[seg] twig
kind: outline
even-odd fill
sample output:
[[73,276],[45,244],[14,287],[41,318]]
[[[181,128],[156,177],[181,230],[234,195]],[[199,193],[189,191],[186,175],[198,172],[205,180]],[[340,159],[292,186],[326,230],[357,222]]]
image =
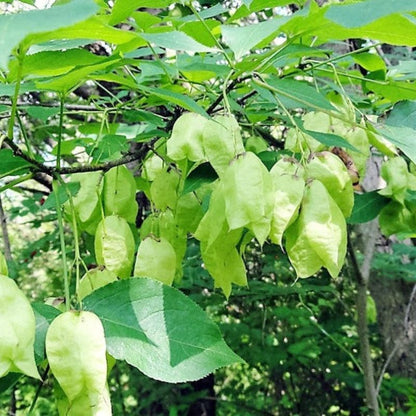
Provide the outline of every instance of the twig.
[[156,142],[157,138],[155,138],[148,142],[143,144],[143,146],[138,150],[134,152],[130,152],[121,158],[116,160],[94,165],[83,165],[75,167],[54,167],[45,165],[30,157],[23,152],[10,138],[6,137],[3,142],[13,151],[14,155],[20,157],[33,166],[32,171],[35,173],[43,173],[49,176],[53,177],[57,174],[61,175],[86,172],[101,171],[106,171],[116,166],[123,165],[136,160],[141,160],[146,155],[147,151],[151,149],[152,145]]
[[[251,77],[252,76],[246,76],[244,77],[235,79],[227,86],[226,91],[228,93],[233,90],[236,85]],[[220,94],[216,99],[208,108],[206,111],[209,114],[213,113],[218,104],[223,100],[223,96]]]
[[[76,104],[65,104],[64,107],[66,110],[75,111],[86,111],[90,112],[93,111],[103,111],[95,106],[88,105]],[[59,102],[52,102],[48,103],[34,102],[18,101],[17,104],[20,107],[25,107],[38,106],[52,108],[59,108],[60,104]],[[0,105],[11,105],[11,101],[0,101]]]

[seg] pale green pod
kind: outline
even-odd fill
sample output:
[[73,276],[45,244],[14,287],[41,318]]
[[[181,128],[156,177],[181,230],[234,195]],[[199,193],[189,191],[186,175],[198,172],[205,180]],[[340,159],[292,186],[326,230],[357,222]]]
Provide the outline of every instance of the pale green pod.
[[117,280],[117,275],[113,272],[107,269],[103,265],[95,268],[88,271],[81,279],[79,283],[78,293],[80,300],[87,296],[95,290]]
[[343,214],[331,197],[323,184],[319,180],[315,180],[306,187],[299,217],[286,233],[286,248],[291,262],[299,277],[307,277],[317,272],[322,265],[327,268],[332,277],[338,276],[344,262],[346,253],[347,237],[346,223]]
[[177,173],[173,171],[169,171],[169,172],[165,170],[159,173],[156,177],[152,183],[150,187],[150,194],[152,202],[156,208],[162,211],[166,210],[167,208],[174,209],[176,205],[178,196],[177,195],[177,189],[179,182],[179,177]]
[[343,213],[345,218],[348,218],[351,214],[354,203],[354,192],[351,178],[346,167],[339,157],[330,152],[321,152],[316,154],[308,164],[306,168],[308,177],[313,179],[317,179],[324,185],[331,196]]
[[205,156],[203,146],[203,133],[205,124],[208,120],[207,118],[195,113],[185,113],[177,119],[173,127],[171,136],[167,141],[167,156],[174,161],[179,161],[185,159],[195,162],[200,162],[206,159]]
[[130,277],[134,259],[135,244],[132,232],[126,220],[117,216],[113,215],[104,218],[98,225],[95,237],[95,252],[97,263],[104,266],[110,271],[114,272],[118,277],[123,278]]
[[245,151],[240,132],[240,128],[236,120],[233,116],[227,116],[219,115],[205,122],[203,133],[203,147],[205,156],[220,177],[221,177],[231,161],[235,156]]
[[22,373],[35,378],[40,379],[40,377],[35,363],[34,352],[35,330],[36,325],[34,313],[28,300],[13,280],[6,276],[0,274],[0,378],[6,375],[10,372]]
[[228,233],[224,227],[220,234],[210,246],[205,241],[201,242],[201,254],[205,267],[213,278],[215,283],[215,287],[220,287],[228,299],[231,292],[233,283],[242,286],[247,286],[247,277],[244,262],[236,247],[241,238],[242,233],[242,229],[233,230]]
[[164,238],[160,238],[156,239],[152,237],[146,237],[140,244],[137,253],[134,271],[134,276],[139,277],[148,277],[162,282],[167,285],[172,285],[175,276],[176,266],[176,253],[169,241]]
[[270,231],[270,225],[274,202],[273,184],[270,174],[259,158],[251,152],[247,152],[233,160],[226,170],[222,179],[223,193],[225,201],[225,207],[226,219],[230,230],[246,227],[252,231],[259,242],[263,244]]
[[297,218],[305,186],[305,182],[303,177],[304,173],[304,169],[297,161],[284,158],[278,161],[270,170],[270,174],[272,178],[274,191],[274,206],[272,216],[270,233],[269,238],[274,244],[282,245],[282,238],[285,231]]
[[94,313],[86,311],[69,311],[63,313],[54,319],[48,329],[45,342],[46,352],[51,371],[68,399],[68,407],[67,414],[73,416],[111,416],[111,405],[106,384],[107,371],[106,352],[106,346],[103,327],[101,321]]
[[135,180],[132,174],[126,166],[122,165],[113,168],[106,172],[104,176],[103,198],[104,200],[105,215],[117,215],[124,218],[130,223],[135,223],[138,210],[138,206],[136,200],[136,185]]
[[[81,230],[86,231],[90,234],[94,234],[97,226],[101,219],[101,199],[100,201],[103,184],[102,172],[89,172],[87,173],[76,173],[71,175],[70,180],[72,182],[79,182],[80,186],[77,194],[72,199],[72,204],[74,208],[76,217]],[[68,221],[71,222],[72,212],[71,205],[68,200],[64,205],[65,212],[68,218]]]

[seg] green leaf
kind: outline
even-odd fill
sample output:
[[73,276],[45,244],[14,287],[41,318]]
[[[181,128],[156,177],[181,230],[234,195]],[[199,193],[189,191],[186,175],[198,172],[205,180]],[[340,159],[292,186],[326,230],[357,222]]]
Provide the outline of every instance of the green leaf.
[[119,23],[131,15],[131,13],[138,9],[142,7],[157,8],[163,8],[169,6],[172,2],[169,0],[155,0],[151,1],[147,0],[116,0],[113,7],[109,23],[113,25]]
[[141,33],[140,36],[148,42],[157,45],[157,46],[174,50],[180,50],[190,52],[214,52],[215,49],[206,46],[198,42],[189,36],[182,32],[178,31],[169,31],[171,32],[155,33]]
[[32,165],[20,157],[14,156],[13,151],[9,149],[2,149],[0,152],[0,158],[1,162],[0,165],[0,176],[2,177],[10,175],[15,175],[22,174],[28,171],[28,168]]
[[349,4],[333,5],[329,8],[325,16],[329,19],[345,27],[352,28],[356,28],[361,27],[381,18],[392,14],[416,11],[416,0],[397,0],[393,1],[389,0],[367,0],[361,2]]
[[240,59],[244,54],[248,52],[254,47],[267,38],[277,32],[282,25],[287,22],[288,18],[286,17],[279,18],[275,18],[259,23],[246,26],[231,26],[223,25],[221,29],[222,31],[223,40],[231,49],[234,52],[236,60]]
[[133,278],[128,280],[115,282],[99,289],[84,299],[84,308],[98,315],[104,327],[108,352],[117,359],[126,361],[148,376],[158,380],[175,383],[200,379],[219,367],[242,361],[224,342],[218,328],[196,304],[178,290],[151,279]]
[[391,199],[384,197],[377,192],[379,191],[372,191],[361,194],[354,194],[354,205],[353,210],[350,217],[347,219],[347,223],[352,224],[364,223],[372,220],[377,217],[384,206],[386,206]]
[[327,133],[319,131],[311,130],[304,127],[303,120],[298,118],[294,118],[298,128],[313,138],[326,146],[331,147],[335,146],[336,147],[342,147],[354,151],[358,152],[359,150],[351,144],[345,139],[339,135],[331,133]]
[[64,75],[46,80],[39,81],[35,81],[36,86],[41,90],[50,90],[59,92],[66,93],[77,86],[85,81],[89,76],[91,74],[106,68],[111,65],[118,62],[120,60],[111,58],[100,64],[82,67],[78,69],[75,69]]
[[109,134],[102,137],[98,144],[97,148],[94,149],[92,153],[95,162],[97,163],[119,159],[122,155],[123,152],[127,152],[129,147],[126,136],[122,135],[113,134]]
[[2,393],[6,392],[16,385],[16,384],[23,375],[18,373],[10,373],[5,376],[0,378],[0,393]]
[[401,127],[391,126],[386,124],[383,126],[378,128],[377,131],[389,141],[399,148],[405,154],[416,164],[416,130],[409,127]]
[[402,101],[396,104],[395,104],[388,116],[386,122],[389,126],[398,127],[408,127],[416,130],[416,101]]
[[284,105],[286,105],[284,98],[288,98],[293,104],[296,107],[331,110],[336,110],[328,99],[327,99],[308,83],[306,82],[289,79],[272,79],[268,80],[269,86],[272,86],[274,91],[278,94]]
[[200,106],[191,98],[183,94],[178,93],[170,90],[150,87],[146,87],[142,85],[138,85],[138,88],[152,95],[154,95],[167,102],[168,103],[173,103],[188,110],[189,111],[194,112],[203,116],[209,119],[209,116],[204,109]]
[[11,52],[26,36],[37,33],[55,30],[65,26],[69,26],[84,20],[96,13],[99,8],[93,0],[72,0],[71,2],[58,6],[52,7],[48,9],[27,11],[16,14],[0,15],[0,68],[6,68]]
[[[25,76],[29,75],[48,76],[52,76],[61,75],[66,73],[78,66],[94,65],[109,59],[107,57],[99,56],[93,54],[83,49],[71,49],[69,50],[45,51],[31,54],[26,56],[23,62],[22,75]],[[8,79],[14,82],[18,71],[18,60],[12,60],[9,65],[9,75]]]
[[40,303],[33,303],[32,307],[34,311],[36,322],[36,332],[34,348],[35,354],[35,359],[37,363],[41,363],[45,358],[45,342],[46,334],[50,324],[56,316],[58,316],[61,312],[53,306],[48,305],[38,302]]
[[49,118],[54,116],[59,113],[59,107],[55,107],[33,106],[28,106],[26,107],[21,107],[21,109],[26,111],[30,117],[37,118],[41,120],[42,122],[46,122]]
[[214,182],[218,177],[216,173],[212,167],[209,163],[203,163],[191,172],[187,177],[184,185],[183,194],[195,191],[197,189],[202,185]]
[[371,72],[382,71],[385,75],[386,69],[386,64],[382,58],[378,54],[370,53],[360,53],[358,54],[354,54],[353,57],[354,61],[367,70]]
[[346,140],[340,136],[335,134],[330,133],[326,133],[304,129],[302,130],[308,134],[316,140],[325,145],[329,147],[341,147],[355,151],[359,152],[355,147]]
[[[80,188],[80,182],[74,182],[72,183],[68,183],[64,186],[58,186],[57,193],[58,200],[60,205],[63,205],[68,199],[68,194],[73,196],[77,194]],[[42,209],[49,210],[56,210],[56,201],[55,192],[51,192],[45,202],[42,206]]]

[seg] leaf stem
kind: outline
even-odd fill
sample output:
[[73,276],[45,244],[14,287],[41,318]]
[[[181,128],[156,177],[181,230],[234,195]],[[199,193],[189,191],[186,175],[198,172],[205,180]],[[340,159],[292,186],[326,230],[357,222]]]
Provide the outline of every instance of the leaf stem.
[[14,131],[13,133],[15,120],[17,112],[17,107],[20,88],[21,81],[22,79],[23,59],[19,54],[17,58],[18,60],[18,66],[17,71],[15,88],[13,97],[12,101],[12,105],[10,117],[8,127],[8,137],[12,140],[14,136]]
[[42,375],[42,379],[35,393],[35,396],[32,402],[28,412],[27,416],[30,416],[35,408],[37,401],[40,395],[40,393],[44,385],[46,377],[48,373],[50,368],[48,363],[45,369],[44,373]]
[[57,147],[56,168],[58,171],[61,167],[61,147],[62,139],[63,125],[64,105],[64,94],[60,94],[60,103],[59,120],[58,141]]
[[63,273],[64,285],[65,301],[66,311],[70,311],[70,294],[68,272],[66,251],[66,247],[64,233],[64,227],[62,214],[61,209],[62,207],[59,201],[58,194],[58,182],[63,180],[57,174],[55,179],[52,183],[53,190],[55,198],[56,208],[57,212],[58,226],[60,241],[61,248],[62,268]]

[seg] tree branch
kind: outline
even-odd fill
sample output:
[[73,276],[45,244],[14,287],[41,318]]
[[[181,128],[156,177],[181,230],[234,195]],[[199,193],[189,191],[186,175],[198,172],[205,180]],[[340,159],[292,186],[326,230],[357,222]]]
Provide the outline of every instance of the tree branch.
[[351,239],[348,237],[348,251],[357,280],[357,329],[360,345],[361,359],[364,372],[364,380],[366,400],[368,408],[373,416],[379,416],[379,409],[377,393],[375,385],[375,380],[373,362],[371,356],[371,349],[368,330],[367,305],[367,296],[370,273],[370,267],[375,251],[376,237],[378,228],[377,221],[373,220],[369,225],[367,232],[368,237],[363,249],[364,260],[360,268],[357,260],[354,249],[351,243]]
[[[7,145],[12,150],[14,155],[23,159],[33,166],[32,171],[34,173],[42,173],[47,175],[53,177],[57,174],[62,174],[60,175],[86,172],[101,171],[106,171],[117,166],[126,164],[130,162],[143,159],[147,152],[147,151],[151,149],[153,144],[157,141],[157,137],[148,142],[143,144],[141,148],[133,152],[130,152],[121,158],[116,160],[94,165],[84,165],[73,167],[61,167],[59,168],[46,165],[25,154],[10,138],[5,137],[3,143]],[[47,186],[50,190],[50,185]]]

